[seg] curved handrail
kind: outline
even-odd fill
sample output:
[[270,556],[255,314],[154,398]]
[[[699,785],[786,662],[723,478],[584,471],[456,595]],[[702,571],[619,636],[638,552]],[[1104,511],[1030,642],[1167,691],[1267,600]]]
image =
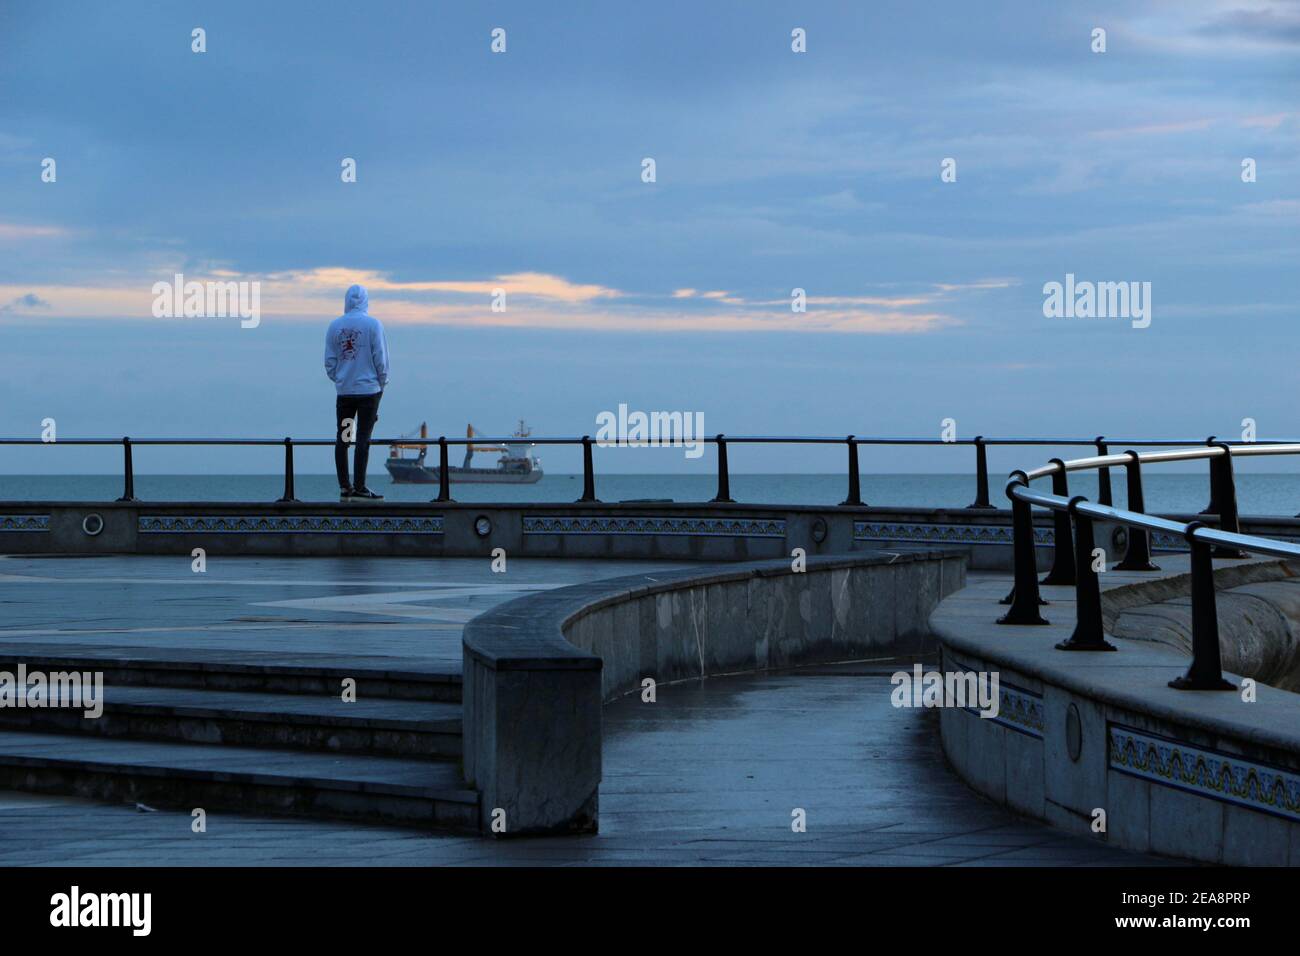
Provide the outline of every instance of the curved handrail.
[[[1220,662],[1212,558],[1244,558],[1250,553],[1300,560],[1300,544],[1239,532],[1232,459],[1238,455],[1300,455],[1300,443],[1235,444],[1211,439],[1202,446],[1142,453],[1135,451],[1069,460],[1056,459],[1033,470],[1012,472],[1006,484],[1006,495],[1012,503],[1016,585],[1006,601],[1011,607],[998,623],[1021,625],[1047,624],[1040,614],[1039,584],[1074,584],[1076,591],[1076,628],[1072,637],[1056,646],[1063,651],[1114,651],[1103,633],[1092,522],[1097,520],[1125,525],[1129,530],[1128,549],[1116,569],[1140,572],[1159,570],[1150,560],[1150,532],[1164,533],[1186,540],[1191,552],[1193,659],[1186,676],[1170,682],[1175,689],[1228,689],[1234,686],[1223,679]],[[1178,521],[1146,514],[1140,477],[1142,465],[1208,459],[1211,469],[1211,506],[1203,513],[1216,515],[1218,528],[1202,520]],[[1068,475],[1073,472],[1123,466],[1128,472],[1130,507],[1123,509],[1068,494]],[[1053,512],[1055,560],[1051,572],[1042,582],[1038,581],[1031,509],[1036,506]],[[1054,485],[1051,494],[1030,489],[1030,481],[1050,477]]]
[[1071,512],[1071,500],[1077,501],[1073,510],[1094,519],[1108,521],[1146,530],[1164,532],[1206,543],[1229,546],[1248,551],[1283,557],[1300,558],[1300,544],[1276,541],[1259,536],[1217,530],[1199,521],[1177,522],[1134,511],[1031,490],[1028,481],[1059,474],[1104,467],[1124,466],[1135,460],[1141,464],[1150,464],[1205,459],[1246,454],[1300,455],[1300,444],[1286,444],[1246,450],[1250,446],[1228,449],[1221,446],[1196,447],[1166,452],[1120,454],[1053,462],[1032,471],[1013,473],[1007,484],[1007,497],[1052,511]]
[[1226,532],[1211,527],[1199,521],[1181,522],[1103,505],[1030,491],[1021,490],[1016,493],[1017,498],[1037,507],[1081,514],[1093,519],[1191,538],[1195,541],[1281,557],[1300,558],[1300,544],[1278,541],[1254,535]]

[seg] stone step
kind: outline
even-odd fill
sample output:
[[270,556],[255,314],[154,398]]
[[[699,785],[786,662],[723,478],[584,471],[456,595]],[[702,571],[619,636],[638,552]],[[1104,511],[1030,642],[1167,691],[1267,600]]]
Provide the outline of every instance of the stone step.
[[337,695],[278,694],[151,686],[107,685],[103,688],[103,713],[88,719],[81,708],[0,707],[0,729],[246,746],[433,758],[456,758],[461,754],[462,712],[459,704],[386,698],[363,698],[347,704]]
[[413,661],[396,657],[290,653],[284,652],[216,651],[212,649],[154,648],[119,645],[83,645],[0,641],[0,670],[15,671],[21,662],[30,671],[103,671],[105,684],[201,688],[217,690],[325,695],[340,695],[345,679],[355,680],[358,699],[386,698],[457,703],[461,700],[461,670],[459,664],[435,661]]
[[113,802],[133,802],[160,809],[235,811],[348,819],[478,832],[478,795],[464,783],[457,763],[407,758],[328,754],[219,745],[128,740],[95,736],[4,731],[0,733],[0,789],[70,795]]

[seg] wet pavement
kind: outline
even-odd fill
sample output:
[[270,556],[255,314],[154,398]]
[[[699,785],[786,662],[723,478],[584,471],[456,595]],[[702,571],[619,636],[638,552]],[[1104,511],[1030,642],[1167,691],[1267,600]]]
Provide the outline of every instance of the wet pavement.
[[493,572],[488,560],[408,558],[274,558],[210,557],[203,573],[194,573],[189,555],[101,557],[0,557],[0,642],[47,643],[53,647],[138,647],[227,655],[274,650],[301,655],[355,654],[423,662],[442,662],[459,671],[463,623],[487,609],[526,593],[603,578],[681,567],[670,562],[511,559],[504,573]]
[[[1123,852],[1016,817],[974,793],[945,768],[933,711],[895,709],[890,702],[892,661],[661,685],[653,704],[631,695],[606,707],[600,835],[494,840],[344,823],[209,813],[206,833],[192,833],[190,813],[101,804],[76,799],[0,791],[0,823],[11,838],[0,843],[0,865],[833,865],[837,866],[1136,865],[1164,862]],[[668,567],[637,562],[518,561],[496,576],[484,561],[411,559],[225,559],[209,562],[207,577],[191,573],[188,558],[16,559],[0,559],[0,641],[187,647],[206,653],[284,645],[303,651],[416,655],[458,662],[460,624],[471,615],[527,590]]]

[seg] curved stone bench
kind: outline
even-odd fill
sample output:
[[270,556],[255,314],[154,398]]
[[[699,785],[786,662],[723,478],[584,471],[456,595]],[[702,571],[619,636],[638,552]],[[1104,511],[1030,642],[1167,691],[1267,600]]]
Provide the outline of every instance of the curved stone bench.
[[662,683],[725,673],[781,668],[799,664],[925,651],[933,647],[927,622],[938,601],[965,585],[965,556],[954,550],[927,550],[896,553],[871,552],[808,558],[805,571],[794,573],[789,559],[613,578],[524,596],[469,621],[464,630],[464,764],[466,779],[479,792],[483,832],[499,835],[593,831],[597,826],[601,755],[601,710],[604,702],[641,687],[646,678]]
[[[1219,580],[1216,601],[1222,665],[1228,670],[1284,690],[1300,691],[1300,573],[1286,564],[1256,570],[1281,572],[1281,577],[1273,573],[1234,576]],[[1185,593],[1164,600],[1109,610],[1110,602],[1103,600],[1103,616],[1114,617],[1106,629],[1116,637],[1155,641],[1171,647],[1190,658],[1193,645],[1193,618],[1191,604]],[[1231,577],[1244,578],[1237,584]]]
[[[990,719],[954,706],[941,711],[942,745],[951,764],[977,791],[1022,813],[1127,849],[1216,863],[1300,865],[1300,695],[1259,683],[1254,703],[1231,691],[1177,691],[1166,684],[1187,669],[1190,655],[1158,628],[1140,626],[1135,612],[1187,597],[1189,582],[1186,556],[1160,555],[1161,572],[1101,574],[1103,615],[1108,636],[1119,652],[1059,652],[1053,645],[1069,637],[1075,623],[1074,588],[1044,587],[1046,627],[1004,627],[995,623],[1008,582],[1002,578],[982,580],[942,602],[930,619],[941,646],[944,671],[999,673],[1000,714]],[[1224,562],[1214,571],[1217,588],[1248,588],[1289,578],[1293,569],[1275,558]],[[1221,645],[1226,662],[1270,661],[1240,638],[1231,616],[1236,605],[1226,600],[1219,607]],[[1106,830],[1094,829],[1103,810]]]

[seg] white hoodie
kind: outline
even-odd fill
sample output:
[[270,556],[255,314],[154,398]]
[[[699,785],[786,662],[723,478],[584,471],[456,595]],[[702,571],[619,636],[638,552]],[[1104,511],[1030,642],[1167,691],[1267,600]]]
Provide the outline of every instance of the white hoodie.
[[335,385],[338,395],[372,395],[382,391],[388,383],[389,363],[383,327],[379,321],[368,314],[368,294],[364,287],[354,284],[347,291],[345,297],[345,314],[331,322],[326,334],[324,360],[326,374]]

